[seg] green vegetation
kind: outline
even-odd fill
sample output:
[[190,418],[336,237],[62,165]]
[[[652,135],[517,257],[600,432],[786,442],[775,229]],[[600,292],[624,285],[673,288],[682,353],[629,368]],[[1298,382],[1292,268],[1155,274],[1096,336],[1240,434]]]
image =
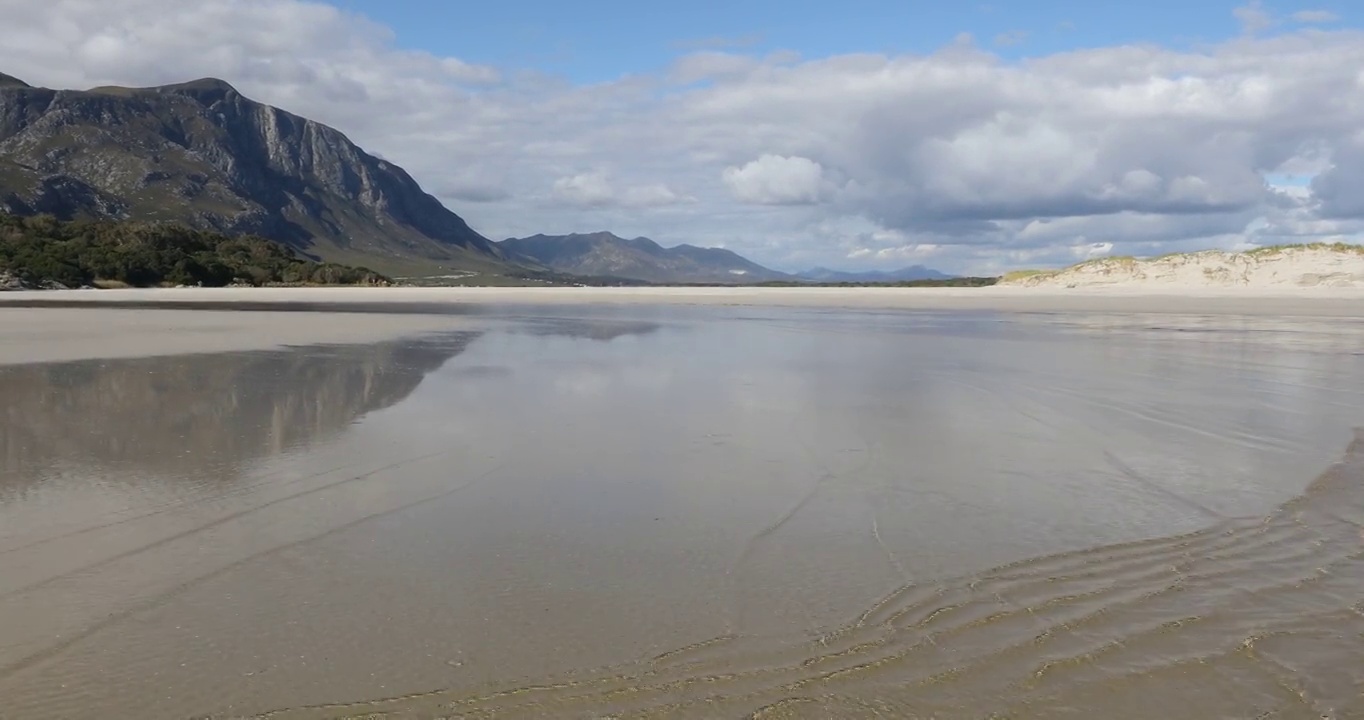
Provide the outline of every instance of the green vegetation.
[[1288,250],[1324,250],[1347,253],[1364,254],[1364,245],[1357,245],[1338,242],[1334,243],[1319,243],[1295,244],[1287,244],[1259,247],[1244,251],[1248,255],[1259,255],[1279,253]]
[[196,230],[178,224],[99,220],[63,222],[45,215],[24,218],[0,213],[0,273],[8,273],[31,285],[98,286],[105,287],[132,286],[201,285],[206,286],[288,284],[387,284],[387,278],[368,269],[306,260],[286,246],[257,236],[229,236],[220,233]]
[[401,284],[423,286],[505,286],[532,287],[559,286],[620,287],[892,287],[983,287],[996,284],[1000,279],[996,277],[970,277],[878,282],[817,282],[794,280],[777,280],[754,283],[720,283],[696,282],[656,283],[636,279],[602,276],[580,276],[548,271],[526,270],[515,274],[470,274],[398,278]]
[[[1105,264],[1123,267],[1130,267],[1137,264],[1179,257],[1197,257],[1220,253],[1228,255],[1242,255],[1256,258],[1299,250],[1311,250],[1358,254],[1364,254],[1364,245],[1337,242],[1333,243],[1318,242],[1314,243],[1286,244],[1259,247],[1241,251],[1230,251],[1210,250],[1168,253],[1156,256],[1138,258],[1131,256],[1109,256],[1096,258],[1063,268],[1047,270],[1018,270],[1005,273],[999,280],[1003,283],[1016,283],[1032,278],[1043,278],[1055,276],[1067,271]],[[1205,274],[1211,274],[1213,270],[1204,270]]]
[[1140,260],[1133,256],[1102,256],[1104,257],[1093,258],[1071,266],[1074,268],[1086,267],[1100,265],[1114,265],[1124,267],[1130,267],[1136,265]]
[[1036,277],[1051,277],[1060,271],[1051,270],[1023,269],[1007,272],[1000,278],[1000,282],[1007,283],[1017,282]]

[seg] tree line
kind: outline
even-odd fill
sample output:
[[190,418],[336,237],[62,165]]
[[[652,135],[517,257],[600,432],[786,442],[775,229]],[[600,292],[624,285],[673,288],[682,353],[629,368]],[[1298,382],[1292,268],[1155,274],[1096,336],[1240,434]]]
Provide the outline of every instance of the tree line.
[[235,236],[191,228],[180,224],[106,220],[61,221],[50,215],[23,217],[0,213],[0,273],[8,273],[29,284],[79,287],[112,282],[137,287],[176,285],[224,286],[234,284],[387,284],[388,278],[366,268],[316,262],[299,256],[293,249],[262,237],[249,235]]

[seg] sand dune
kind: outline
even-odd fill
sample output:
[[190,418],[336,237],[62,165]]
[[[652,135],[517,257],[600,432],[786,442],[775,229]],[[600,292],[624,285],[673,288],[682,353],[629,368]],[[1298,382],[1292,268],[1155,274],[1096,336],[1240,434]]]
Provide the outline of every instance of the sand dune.
[[1154,289],[1193,292],[1207,288],[1270,289],[1364,288],[1364,248],[1342,245],[1305,245],[1230,253],[1217,251],[1177,254],[1145,259],[1126,257],[1097,259],[1061,270],[1014,273],[1005,277],[1001,284],[1029,288],[1085,288],[1104,287]]

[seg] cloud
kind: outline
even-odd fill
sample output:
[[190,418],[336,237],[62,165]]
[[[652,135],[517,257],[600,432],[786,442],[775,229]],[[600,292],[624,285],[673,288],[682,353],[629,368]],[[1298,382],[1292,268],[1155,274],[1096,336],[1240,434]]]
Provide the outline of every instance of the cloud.
[[664,184],[651,184],[627,188],[622,197],[622,204],[631,207],[659,207],[676,204],[694,202],[695,198],[680,195]]
[[[382,25],[317,1],[50,0],[40,3],[8,2],[0,29],[0,71],[47,86],[151,85],[207,76],[223,77],[249,96],[336,126],[362,146],[403,167],[480,231],[494,237],[608,228],[622,235],[727,247],[779,268],[895,265],[910,248],[935,247],[932,264],[950,271],[980,272],[1012,265],[1073,261],[1077,247],[1131,254],[1298,239],[1355,238],[1364,231],[1363,156],[1364,32],[1280,25],[1262,5],[1250,4],[1236,11],[1245,35],[1187,49],[1148,44],[1090,48],[1008,61],[963,36],[925,54],[848,54],[814,58],[727,49],[688,53],[659,74],[635,74],[613,82],[579,85],[551,75],[408,50]],[[1268,179],[1298,176],[1290,186]]]
[[672,44],[676,49],[688,51],[715,50],[729,50],[749,48],[763,43],[763,35],[758,33],[753,33],[737,36],[717,36],[681,41]]
[[611,204],[616,201],[616,194],[604,172],[595,171],[556,179],[553,185],[553,194],[559,198],[577,204],[588,206],[599,206]]
[[937,254],[942,250],[942,246],[930,244],[916,244],[914,245],[902,245],[883,248],[858,247],[847,253],[846,258],[854,260],[869,260],[881,263],[888,261],[903,262],[909,261],[920,262]]
[[1303,10],[1294,13],[1291,17],[1296,22],[1306,24],[1324,24],[1337,22],[1340,18],[1336,13],[1325,10]]
[[476,183],[461,184],[457,183],[442,183],[430,191],[439,197],[475,203],[488,203],[501,202],[509,199],[513,196],[508,190],[500,186]]
[[598,170],[557,179],[553,184],[552,192],[555,197],[568,203],[586,207],[599,207],[616,206],[641,208],[665,206],[694,201],[694,198],[680,195],[664,184],[649,184],[633,186],[621,191],[616,190],[607,172]]
[[1309,199],[1318,203],[1319,217],[1331,219],[1364,219],[1364,132],[1338,147],[1332,158],[1332,166],[1311,180]]
[[677,60],[673,66],[670,79],[677,84],[689,84],[705,80],[738,77],[761,66],[760,60],[747,56],[721,52],[699,52],[687,55]]
[[1020,45],[1028,38],[1029,34],[1026,30],[1014,30],[997,34],[994,39],[995,46],[1008,47]]
[[740,167],[727,167],[722,174],[723,180],[735,197],[742,202],[763,205],[789,205],[812,204],[818,202],[825,187],[824,172],[820,164],[804,157],[766,154]]
[[1251,0],[1246,5],[1238,7],[1233,10],[1234,17],[1240,22],[1243,34],[1254,35],[1270,28],[1275,24],[1274,18],[1263,6],[1260,0]]

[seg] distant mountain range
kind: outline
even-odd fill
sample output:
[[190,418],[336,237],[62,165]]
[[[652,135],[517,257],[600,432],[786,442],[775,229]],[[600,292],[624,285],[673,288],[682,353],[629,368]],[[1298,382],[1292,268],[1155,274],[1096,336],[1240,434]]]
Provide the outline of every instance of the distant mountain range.
[[711,283],[742,284],[792,278],[787,275],[756,264],[729,250],[680,245],[666,249],[648,238],[625,239],[608,232],[551,236],[542,234],[524,238],[510,238],[497,243],[508,259],[541,265],[559,273],[606,278],[622,278],[653,283]]
[[21,215],[49,213],[61,219],[98,218],[177,221],[198,228],[233,233],[252,233],[287,244],[311,258],[368,266],[388,272],[443,269],[500,269],[509,267],[501,250],[426,192],[400,167],[366,153],[335,129],[244,97],[225,81],[210,79],[152,88],[104,87],[86,91],[60,91],[33,87],[9,75],[0,75],[0,211]]
[[921,280],[942,280],[954,277],[921,265],[916,265],[895,270],[885,271],[851,272],[837,271],[821,267],[798,273],[797,277],[804,280],[816,282],[837,282],[872,283],[899,282]]
[[428,193],[402,168],[363,151],[338,130],[245,97],[225,81],[210,78],[150,88],[104,87],[81,91],[35,88],[12,76],[0,74],[0,212],[23,216],[50,214],[60,220],[105,219],[172,222],[233,235],[253,234],[288,246],[310,259],[366,267],[395,276],[442,276],[448,272],[540,276],[569,275],[652,283],[710,283],[743,284],[772,281],[875,282],[947,277],[920,266],[891,272],[845,273],[820,268],[796,276],[771,270],[724,249],[682,245],[666,248],[647,238],[626,239],[607,232],[488,240]]

